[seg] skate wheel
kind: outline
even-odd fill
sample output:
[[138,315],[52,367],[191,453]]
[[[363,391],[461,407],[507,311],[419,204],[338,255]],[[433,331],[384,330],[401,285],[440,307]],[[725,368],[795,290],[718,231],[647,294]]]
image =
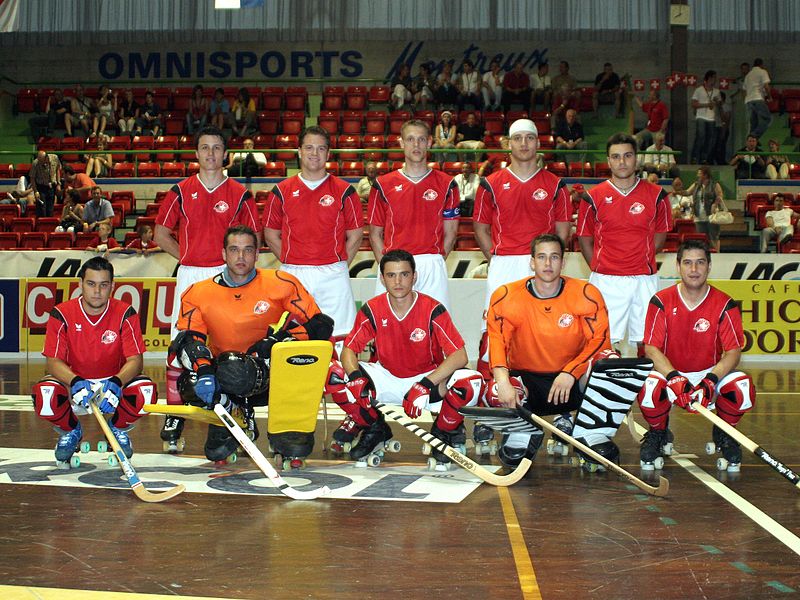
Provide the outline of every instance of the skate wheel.
[[571,466],[576,467],[580,467],[581,463],[580,459],[576,456],[572,456],[569,461]]
[[432,451],[432,447],[429,443],[424,443],[422,447],[422,454],[426,456],[430,455]]
[[294,458],[289,461],[290,463],[290,468],[294,470],[296,470],[301,469],[305,467],[305,461],[302,459],[298,458]]
[[555,454],[556,446],[557,445],[555,440],[553,439],[548,439],[546,446],[546,451],[548,455],[553,455]]
[[445,463],[437,462],[435,466],[435,470],[441,472],[445,472],[450,470],[450,463]]
[[70,458],[69,465],[70,467],[76,469],[80,467],[81,461],[79,456],[75,455],[74,455]]
[[80,452],[85,454],[89,453],[91,449],[91,445],[89,441],[85,441],[80,443],[79,448]]
[[674,452],[674,446],[672,442],[668,442],[668,443],[662,446],[662,452],[664,456],[671,456]]
[[729,463],[727,467],[727,472],[730,473],[736,473],[740,472],[740,463]]
[[558,448],[561,456],[564,457],[568,456],[569,452],[569,447],[568,445],[560,444]]
[[235,452],[233,452],[226,458],[224,462],[230,464],[237,462],[238,458],[238,454]]
[[367,465],[371,467],[376,467],[380,465],[382,459],[381,455],[377,454],[373,454],[367,457]]
[[112,454],[108,456],[107,461],[110,466],[117,466],[118,464],[118,460],[116,456]]
[[432,457],[431,457],[427,459],[427,469],[431,471],[436,470],[437,461]]
[[583,461],[583,462],[582,466],[584,470],[590,473],[594,473],[600,471],[600,465],[597,464],[592,462],[587,461]]
[[664,463],[664,458],[662,457],[657,457],[654,461],[654,467],[659,470],[663,469]]
[[109,448],[108,447],[108,443],[103,440],[98,442],[96,447],[98,452],[100,453],[104,453],[108,452]]
[[71,467],[69,462],[65,461],[60,461],[56,460],[56,465],[59,470],[69,470]]
[[475,445],[475,455],[479,457],[483,455],[484,453],[483,443],[479,443]]
[[655,466],[654,462],[640,461],[640,466],[641,470],[646,471],[651,471],[655,470]]
[[489,452],[490,456],[493,456],[497,454],[498,447],[496,441],[492,441],[489,445]]
[[365,459],[360,459],[356,461],[355,460],[354,467],[357,468],[365,468],[367,467],[367,463]]
[[717,470],[722,471],[728,470],[727,469],[729,465],[728,461],[725,458],[721,457],[717,459],[716,464]]
[[292,461],[289,459],[283,459],[281,463],[281,469],[285,471],[290,470],[292,467]]
[[716,451],[716,446],[714,442],[707,442],[705,446],[705,451],[707,455],[713,455]]
[[389,452],[398,453],[401,449],[401,443],[396,440],[392,440],[385,443],[385,447]]

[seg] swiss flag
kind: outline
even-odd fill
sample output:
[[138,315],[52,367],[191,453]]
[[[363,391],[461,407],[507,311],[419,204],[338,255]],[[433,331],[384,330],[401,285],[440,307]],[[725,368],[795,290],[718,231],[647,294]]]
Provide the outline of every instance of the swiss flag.
[[676,80],[674,76],[675,75],[671,75],[667,77],[666,81],[666,85],[669,90],[672,90],[676,85]]
[[633,83],[634,83],[634,89],[637,91],[643,91],[645,88],[645,81],[642,79],[635,79]]
[[720,81],[719,86],[720,90],[726,90],[730,89],[731,84],[733,80],[730,78],[725,77],[721,77],[719,81]]
[[649,83],[651,91],[652,90],[660,90],[661,88],[661,80],[659,79],[651,79]]
[[692,74],[688,74],[686,75],[685,76],[685,83],[688,85],[693,87],[697,85],[697,79],[696,75]]

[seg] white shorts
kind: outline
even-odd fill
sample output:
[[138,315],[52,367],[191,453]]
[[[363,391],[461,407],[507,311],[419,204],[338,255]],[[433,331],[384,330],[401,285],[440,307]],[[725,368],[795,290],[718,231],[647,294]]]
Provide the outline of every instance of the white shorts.
[[658,291],[658,275],[617,276],[591,272],[589,282],[596,286],[601,293],[607,306],[609,318],[611,343],[615,343],[625,339],[627,330],[627,340],[631,343],[643,342],[646,313],[651,298]]
[[[450,311],[449,303],[448,280],[446,265],[443,256],[436,254],[424,254],[422,255],[414,255],[416,265],[417,281],[413,288],[417,291],[424,293],[432,297],[444,305]],[[378,276],[376,283],[376,295],[384,294],[386,290]]]
[[534,275],[533,271],[531,267],[531,257],[528,253],[524,255],[512,255],[492,256],[488,270],[483,322],[484,331],[486,327],[485,323],[491,296],[499,287],[505,284],[525,278]]
[[345,336],[350,332],[354,324],[356,312],[354,298],[351,287],[348,267],[345,261],[341,261],[327,265],[300,265],[282,264],[279,269],[297,277],[316,302],[322,312],[334,319],[334,336]]
[[171,339],[174,339],[177,334],[176,326],[180,310],[181,297],[188,287],[197,282],[209,279],[220,273],[224,270],[225,264],[212,267],[204,267],[184,265],[179,265],[177,272],[172,318]]

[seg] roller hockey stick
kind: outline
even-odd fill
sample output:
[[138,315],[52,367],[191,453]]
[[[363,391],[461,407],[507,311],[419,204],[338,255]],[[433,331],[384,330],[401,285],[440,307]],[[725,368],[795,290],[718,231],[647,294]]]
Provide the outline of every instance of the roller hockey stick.
[[512,485],[521,479],[531,466],[531,460],[525,457],[514,471],[506,475],[498,475],[493,473],[445,443],[441,440],[420,427],[403,413],[391,407],[381,403],[376,403],[372,405],[387,418],[395,421],[445,455],[455,463],[491,485],[504,487]]
[[691,409],[696,411],[707,419],[735,440],[742,446],[751,452],[789,481],[795,486],[800,488],[800,476],[787,466],[734,427],[729,424],[707,408],[696,402],[691,402]]
[[163,492],[157,493],[151,492],[146,489],[113,434],[104,416],[97,406],[96,401],[102,389],[98,386],[90,402],[91,409],[105,435],[132,490],[140,500],[152,503],[162,502],[176,496],[185,491],[185,486],[181,484]]
[[331,490],[326,486],[310,491],[305,492],[297,490],[287,483],[258,449],[254,442],[250,439],[225,408],[220,404],[215,404],[214,410],[221,420],[252,459],[258,467],[277,488],[283,494],[293,499],[300,500],[309,500],[329,495]]

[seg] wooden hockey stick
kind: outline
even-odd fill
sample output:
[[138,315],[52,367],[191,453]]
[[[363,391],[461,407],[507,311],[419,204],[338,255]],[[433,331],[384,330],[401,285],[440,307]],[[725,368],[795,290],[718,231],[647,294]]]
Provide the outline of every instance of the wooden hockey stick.
[[458,465],[477,476],[484,481],[492,485],[504,487],[512,485],[521,479],[528,471],[532,463],[530,459],[524,458],[514,471],[506,475],[498,475],[493,473],[445,443],[441,440],[420,427],[403,413],[394,408],[381,403],[375,403],[372,405],[386,417],[398,423],[445,455]]
[[309,500],[329,495],[331,491],[327,486],[306,492],[298,490],[289,485],[275,469],[224,407],[219,403],[214,406],[214,411],[259,468],[276,487],[285,495],[293,499],[302,500]]
[[737,429],[726,422],[710,410],[697,402],[692,402],[690,405],[691,409],[696,411],[737,441],[740,445],[744,447],[771,467],[795,486],[800,488],[800,476],[789,467],[784,464]]
[[90,407],[111,447],[126,478],[132,490],[139,499],[146,502],[155,503],[164,501],[174,497],[185,491],[185,486],[181,484],[163,492],[157,493],[151,492],[146,489],[137,474],[112,432],[104,416],[96,404],[96,400],[102,388],[98,386],[95,391],[94,395],[90,400]]

